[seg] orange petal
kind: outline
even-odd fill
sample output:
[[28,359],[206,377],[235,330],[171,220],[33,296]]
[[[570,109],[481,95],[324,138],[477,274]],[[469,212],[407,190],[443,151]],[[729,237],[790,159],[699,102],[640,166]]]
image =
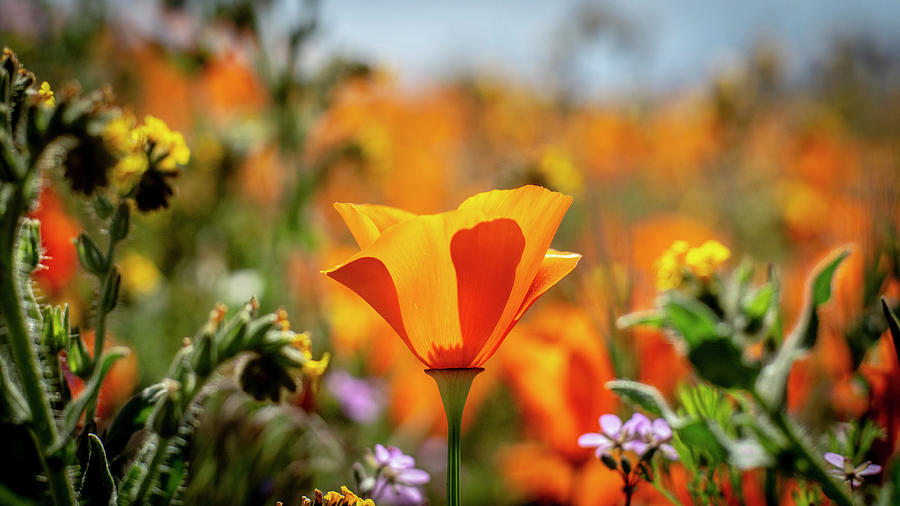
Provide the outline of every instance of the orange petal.
[[526,186],[511,190],[497,190],[479,194],[469,198],[459,206],[459,210],[477,210],[487,216],[488,219],[509,218],[517,222],[525,237],[526,244],[516,274],[516,281],[498,325],[476,362],[476,366],[485,361],[496,349],[508,332],[510,325],[515,319],[546,254],[562,218],[572,201],[571,197],[536,186]]
[[524,237],[516,222],[510,219],[499,219],[480,223],[471,229],[460,230],[453,236],[450,247],[451,255],[456,272],[458,307],[462,341],[467,363],[471,363],[494,331],[505,308],[514,285],[516,273],[525,244]]
[[412,351],[418,355],[411,345],[403,323],[396,287],[386,267],[380,260],[370,257],[360,257],[346,263],[342,266],[327,272],[330,277],[343,284],[355,292],[361,297],[386,320]]
[[479,367],[494,354],[504,338],[523,315],[526,310],[544,293],[566,275],[574,269],[581,257],[580,254],[565,252],[549,249],[545,255],[544,259],[531,285],[514,318],[507,323],[499,339],[493,341],[488,345],[484,346],[475,361],[474,367]]
[[[456,274],[450,251],[451,238],[460,230],[473,227],[485,220],[481,213],[458,210],[446,213],[418,216],[384,229],[380,236],[345,264],[326,271],[328,275],[342,282],[365,298],[366,283],[370,283],[366,276],[356,280],[358,273],[352,270],[348,276],[341,276],[341,272],[363,258],[371,258],[383,264],[388,274],[378,283],[390,281],[396,293],[404,334],[399,334],[417,357],[430,367],[467,367],[459,322]],[[388,315],[376,307],[377,311],[396,328]],[[441,362],[430,361],[425,357],[437,356]],[[434,350],[440,350],[440,355],[434,355]]]
[[516,321],[521,318],[526,310],[544,293],[575,268],[582,256],[576,253],[558,251],[550,248],[545,255],[543,260],[533,281],[530,286],[515,318]]
[[416,216],[415,214],[399,209],[387,206],[366,204],[336,203],[334,206],[350,230],[354,238],[361,249],[365,248],[377,239],[385,229]]

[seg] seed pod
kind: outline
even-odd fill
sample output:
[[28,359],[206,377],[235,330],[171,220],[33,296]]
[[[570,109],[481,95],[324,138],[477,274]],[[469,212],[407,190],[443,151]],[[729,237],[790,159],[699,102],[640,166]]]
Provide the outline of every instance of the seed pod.
[[116,267],[113,267],[112,270],[107,277],[105,282],[101,299],[101,304],[102,310],[106,313],[111,312],[117,304],[120,289],[121,279],[121,275]]
[[632,465],[630,461],[626,456],[622,456],[621,459],[621,466],[623,471],[626,475],[630,474],[632,469]]
[[66,349],[67,363],[70,371],[78,377],[82,379],[89,378],[93,370],[93,361],[79,333],[76,328],[69,339]]
[[603,453],[601,456],[601,461],[611,470],[615,471],[618,467],[618,463],[614,457],[607,453]]
[[18,258],[26,267],[29,272],[34,271],[40,263],[42,250],[40,234],[40,221],[33,219],[24,219],[21,229],[18,251]]
[[176,434],[181,423],[182,413],[181,403],[180,384],[176,381],[166,378],[162,383],[165,388],[165,392],[161,396],[148,422],[152,430],[164,438],[173,436]]
[[97,194],[93,200],[94,208],[100,218],[105,220],[111,215],[113,211],[113,207],[111,202],[103,195]]
[[204,333],[194,342],[191,359],[191,364],[195,373],[201,377],[206,377],[212,371],[214,364],[212,336],[210,334]]
[[119,205],[112,220],[109,231],[111,239],[115,241],[120,241],[126,238],[129,232],[131,208],[127,202],[123,201]]
[[83,268],[89,272],[96,275],[101,275],[107,271],[107,263],[105,258],[96,244],[88,235],[82,232],[75,241],[76,248],[79,260]]

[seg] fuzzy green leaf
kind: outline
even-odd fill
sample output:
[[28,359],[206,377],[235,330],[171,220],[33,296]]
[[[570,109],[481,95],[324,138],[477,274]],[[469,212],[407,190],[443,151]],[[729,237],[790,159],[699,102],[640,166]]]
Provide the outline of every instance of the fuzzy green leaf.
[[90,446],[90,456],[82,477],[79,495],[79,503],[85,505],[115,505],[117,501],[117,493],[114,481],[109,468],[108,462],[102,441],[94,434],[87,434]]
[[673,426],[681,425],[681,418],[676,415],[670,408],[660,392],[654,387],[636,381],[624,379],[619,379],[606,382],[605,387],[615,393],[624,400],[633,404],[656,416],[662,416]]
[[887,320],[892,338],[895,353],[896,353],[898,362],[900,362],[900,321],[898,321],[897,317],[891,310],[884,298],[882,298],[882,306],[885,317]]
[[637,326],[648,326],[656,328],[662,328],[665,322],[665,315],[659,311],[655,310],[648,310],[646,311],[636,311],[620,317],[616,322],[618,328],[622,329],[626,329]]

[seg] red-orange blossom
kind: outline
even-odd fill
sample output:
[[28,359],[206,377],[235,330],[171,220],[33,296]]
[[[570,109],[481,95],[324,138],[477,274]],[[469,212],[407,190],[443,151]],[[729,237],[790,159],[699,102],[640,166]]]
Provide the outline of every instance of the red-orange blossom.
[[478,194],[465,200],[456,210],[432,215],[417,215],[387,206],[335,203],[336,207],[362,250],[347,261],[324,272],[360,295],[389,323],[414,354],[431,369],[480,368],[494,353],[514,325],[537,298],[574,268],[581,255],[553,250],[549,246],[564,215],[572,201],[571,197],[536,186],[525,186],[511,190],[497,190]]

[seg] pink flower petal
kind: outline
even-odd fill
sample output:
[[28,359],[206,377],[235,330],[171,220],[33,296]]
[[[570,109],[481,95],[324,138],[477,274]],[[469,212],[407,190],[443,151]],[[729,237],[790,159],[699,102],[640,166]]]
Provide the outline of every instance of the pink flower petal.
[[623,425],[622,421],[618,416],[611,414],[605,414],[599,417],[599,424],[604,434],[614,438],[620,431]]

